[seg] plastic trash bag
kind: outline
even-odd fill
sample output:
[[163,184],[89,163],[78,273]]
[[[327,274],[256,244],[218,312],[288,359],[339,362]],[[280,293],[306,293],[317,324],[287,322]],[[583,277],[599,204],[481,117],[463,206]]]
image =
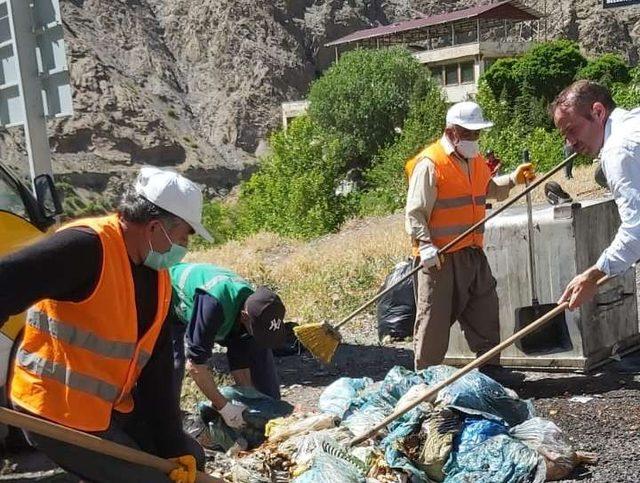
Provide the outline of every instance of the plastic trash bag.
[[[368,391],[355,401],[349,415],[343,420],[343,424],[356,436],[362,435],[374,425],[380,422],[387,416],[392,413],[399,399],[407,393],[411,387],[423,383],[423,379],[417,374],[401,366],[394,366],[387,374],[376,390]],[[392,432],[395,427],[410,418],[414,409],[390,424],[389,428]]]
[[380,445],[385,451],[385,459],[389,467],[393,469],[402,471],[409,475],[412,482],[426,482],[430,481],[424,471],[416,466],[410,458],[406,440],[419,430],[426,415],[422,410],[422,406],[419,406],[407,413],[408,417],[394,428],[382,441]]
[[446,476],[444,482],[449,483],[542,483],[544,479],[544,471],[539,471],[539,455],[521,442],[505,434],[499,434],[483,440],[479,444],[469,447],[464,450],[454,450],[444,468]]
[[325,413],[329,413],[334,415],[342,420],[349,411],[352,405],[357,403],[357,399],[364,390],[373,383],[372,379],[367,377],[361,378],[348,378],[344,377],[335,381],[324,390],[320,396],[318,403],[318,408]]
[[560,480],[566,478],[578,464],[584,462],[591,463],[595,462],[595,454],[578,452],[574,450],[559,427],[551,421],[541,418],[535,417],[511,429],[510,434],[541,455],[543,459],[547,481]]
[[473,451],[474,448],[490,438],[502,434],[508,434],[508,429],[505,424],[496,421],[484,419],[479,417],[471,416],[464,419],[458,435],[453,439],[453,449],[457,452],[462,452]]
[[[530,401],[520,399],[516,393],[476,370],[472,370],[450,385],[442,389],[439,393],[437,401],[443,405],[452,407],[468,414],[477,414],[489,419],[500,419],[504,421],[510,426],[515,426],[535,416],[533,405]],[[445,365],[431,367],[420,372],[426,383],[432,385],[439,383],[452,375],[456,369]]]
[[[365,483],[365,472],[356,458],[351,456],[355,462],[345,459],[344,450],[340,450],[338,446],[325,440],[318,445],[313,452],[311,466],[305,471],[294,479],[292,483]],[[349,454],[345,457],[349,458]]]
[[[412,337],[416,314],[416,305],[414,295],[414,284],[413,277],[408,278],[379,299],[377,306],[378,336],[380,341],[384,339],[401,340]],[[399,262],[387,277],[380,291],[387,289],[409,273],[412,269],[412,260]]]
[[279,418],[269,421],[265,428],[265,434],[270,442],[278,442],[283,441],[295,435],[304,434],[314,431],[335,427],[337,423],[337,418],[331,414],[314,414],[316,415],[300,416],[296,415],[286,418]]
[[424,470],[428,477],[435,481],[442,482],[445,476],[443,469],[452,451],[454,438],[461,431],[463,422],[459,412],[446,408],[439,408],[429,415],[422,424],[419,436],[421,440],[421,450],[412,458],[420,469]]
[[264,441],[265,426],[269,420],[285,416],[293,412],[293,406],[284,401],[274,399],[250,387],[237,387],[222,387],[218,389],[226,399],[243,403],[248,407],[242,414],[247,426],[239,429],[234,429],[227,426],[219,414],[211,405],[210,401],[200,402],[197,406],[200,417],[209,429],[211,449],[220,449],[226,452],[235,446],[244,449],[256,447]]

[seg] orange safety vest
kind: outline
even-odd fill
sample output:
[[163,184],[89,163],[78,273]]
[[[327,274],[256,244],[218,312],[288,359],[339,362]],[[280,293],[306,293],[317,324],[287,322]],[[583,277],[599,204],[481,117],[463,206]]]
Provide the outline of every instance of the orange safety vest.
[[[469,161],[470,175],[468,176],[461,170],[456,161],[452,156],[447,155],[440,141],[436,141],[407,162],[405,166],[405,173],[410,177],[416,165],[421,159],[428,158],[433,162],[435,169],[437,189],[437,197],[428,224],[432,242],[437,247],[443,247],[476,223],[485,217],[485,206],[487,186],[491,178],[491,174],[484,158],[480,154]],[[450,253],[471,246],[482,248],[484,228],[483,226],[446,251]],[[418,240],[412,240],[414,256],[418,254]]]
[[143,368],[150,358],[170,305],[171,295],[170,279],[167,270],[160,271],[158,277],[158,308],[152,324],[139,340],[134,284],[128,255],[117,214],[105,217],[80,220],[63,227],[89,227],[97,233],[102,245],[102,269],[95,290],[86,300],[76,303],[46,299],[33,306],[29,311],[23,340],[16,354],[11,383],[11,398],[14,403],[33,413],[63,425],[85,431],[101,431],[108,428],[113,410],[125,413],[131,412],[134,406],[131,392]]

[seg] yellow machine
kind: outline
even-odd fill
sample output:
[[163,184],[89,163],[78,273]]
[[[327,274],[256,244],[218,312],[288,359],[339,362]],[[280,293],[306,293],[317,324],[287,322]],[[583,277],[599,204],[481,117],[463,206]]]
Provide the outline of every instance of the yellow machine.
[[[32,193],[8,168],[0,163],[0,258],[33,242],[44,236],[56,222],[56,216],[62,212],[59,200],[50,175],[42,175],[35,178],[34,183],[35,190],[38,194],[38,200]],[[25,323],[25,313],[12,317],[0,328],[0,387],[5,385],[11,352],[14,342],[19,335]]]

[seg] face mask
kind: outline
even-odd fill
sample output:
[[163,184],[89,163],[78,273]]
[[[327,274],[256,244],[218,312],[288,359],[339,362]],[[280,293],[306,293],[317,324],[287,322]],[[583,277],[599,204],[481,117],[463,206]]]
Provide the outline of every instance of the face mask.
[[460,155],[466,159],[470,159],[478,155],[479,151],[479,146],[478,141],[460,140],[455,146],[456,150]]
[[168,268],[180,262],[185,256],[187,251],[186,247],[173,243],[162,225],[161,226],[162,230],[166,238],[170,241],[171,245],[170,249],[166,252],[160,253],[154,250],[150,240],[149,241],[150,250],[143,263],[146,266],[157,271]]

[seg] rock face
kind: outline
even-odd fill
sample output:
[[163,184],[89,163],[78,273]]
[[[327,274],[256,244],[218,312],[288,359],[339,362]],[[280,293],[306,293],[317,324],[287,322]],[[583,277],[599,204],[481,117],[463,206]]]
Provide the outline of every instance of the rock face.
[[[280,102],[304,98],[310,82],[333,61],[333,51],[322,47],[324,43],[361,28],[403,20],[422,14],[435,14],[477,3],[472,1],[392,0],[61,0],[73,89],[75,116],[50,123],[54,170],[78,188],[99,192],[130,176],[142,164],[175,167],[214,190],[228,189],[255,169],[255,152],[280,121]],[[603,10],[600,2],[535,0],[523,2],[548,14],[547,38],[562,36],[578,40],[587,54],[618,51],[635,63],[639,59],[640,6]],[[0,151],[3,161],[26,171],[25,153],[20,131],[0,131]]]

